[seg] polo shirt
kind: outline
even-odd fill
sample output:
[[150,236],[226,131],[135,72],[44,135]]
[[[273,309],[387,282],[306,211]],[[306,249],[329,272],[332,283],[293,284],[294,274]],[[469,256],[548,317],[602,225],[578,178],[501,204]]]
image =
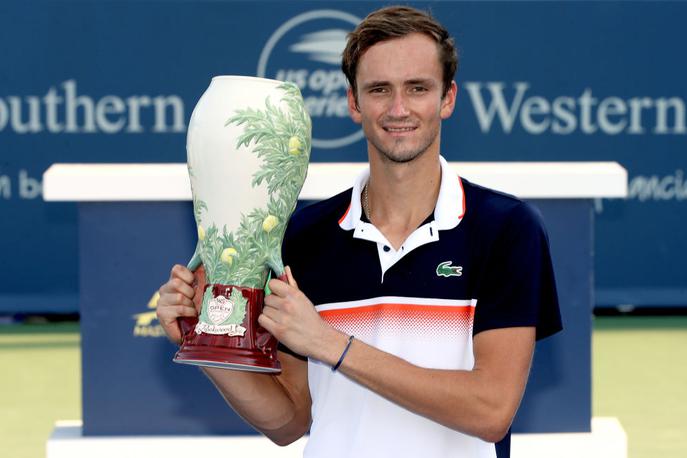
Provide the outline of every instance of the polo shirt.
[[[369,169],[360,175],[351,189],[296,212],[290,221],[283,244],[284,261],[290,266],[300,288],[313,303],[321,317],[334,327],[366,343],[421,367],[454,370],[470,370],[474,367],[473,336],[488,329],[534,325],[538,340],[562,329],[548,239],[540,214],[533,206],[512,196],[476,185],[452,173],[441,157],[441,185],[435,211],[396,250],[378,229],[366,219],[361,207],[360,194],[369,176]],[[448,428],[395,404],[320,362],[312,359],[308,361],[308,380],[312,401],[312,426],[304,457],[388,457],[421,456],[425,458],[463,457],[468,458],[509,457],[510,433],[499,443],[493,444]]]

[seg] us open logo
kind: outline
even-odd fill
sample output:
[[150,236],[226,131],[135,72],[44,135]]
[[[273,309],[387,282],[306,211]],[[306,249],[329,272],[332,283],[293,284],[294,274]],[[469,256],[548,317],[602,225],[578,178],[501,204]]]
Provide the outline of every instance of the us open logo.
[[355,143],[363,138],[363,131],[349,119],[346,95],[347,84],[345,76],[340,69],[341,54],[345,47],[347,34],[360,22],[359,18],[348,13],[335,10],[313,10],[294,17],[276,29],[267,42],[261,53],[258,64],[257,76],[295,83],[301,91],[308,111],[313,121],[313,135],[312,144],[313,148],[330,149],[339,148]]

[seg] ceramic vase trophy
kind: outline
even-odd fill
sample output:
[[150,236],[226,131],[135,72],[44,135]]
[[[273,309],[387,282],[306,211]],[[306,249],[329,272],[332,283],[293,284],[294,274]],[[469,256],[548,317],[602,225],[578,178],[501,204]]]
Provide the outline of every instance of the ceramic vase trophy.
[[279,372],[280,365],[276,357],[277,341],[256,321],[262,310],[265,286],[269,275],[284,276],[281,246],[287,222],[294,209],[307,172],[311,140],[311,123],[298,88],[293,84],[259,78],[235,76],[214,77],[193,111],[188,128],[187,143],[188,164],[198,236],[197,247],[188,267],[196,272],[198,283],[196,302],[201,301],[198,319],[180,318],[184,340],[173,361],[180,363],[262,372]]

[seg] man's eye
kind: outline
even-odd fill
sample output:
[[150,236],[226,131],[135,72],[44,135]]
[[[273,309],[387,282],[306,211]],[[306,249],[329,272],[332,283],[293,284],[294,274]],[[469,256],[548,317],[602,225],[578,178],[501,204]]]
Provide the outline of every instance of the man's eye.
[[386,92],[386,88],[382,87],[376,87],[370,89],[370,93],[382,93]]
[[427,91],[427,88],[423,86],[413,86],[411,90],[416,93],[425,92]]

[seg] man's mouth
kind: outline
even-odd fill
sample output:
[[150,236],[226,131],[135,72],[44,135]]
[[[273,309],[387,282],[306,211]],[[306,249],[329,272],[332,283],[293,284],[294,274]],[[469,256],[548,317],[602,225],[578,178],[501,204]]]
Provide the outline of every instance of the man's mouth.
[[417,128],[413,126],[401,127],[391,127],[387,126],[383,128],[385,129],[384,130],[391,133],[399,133],[410,132],[416,129]]

